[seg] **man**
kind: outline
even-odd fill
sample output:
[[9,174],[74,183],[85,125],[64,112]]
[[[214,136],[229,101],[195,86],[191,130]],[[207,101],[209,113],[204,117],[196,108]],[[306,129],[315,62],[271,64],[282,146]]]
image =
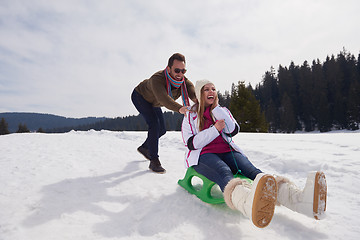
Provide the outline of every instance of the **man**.
[[[186,72],[185,64],[186,65],[185,57],[179,53],[175,53],[168,59],[168,65],[165,70],[159,71],[154,74],[148,79],[141,82],[134,90],[131,97],[134,105],[139,112],[144,118],[148,126],[148,134],[145,141],[137,150],[146,158],[150,161],[149,169],[157,173],[165,173],[165,169],[161,165],[159,160],[158,149],[159,138],[165,134],[166,132],[163,115],[161,107],[165,107],[170,110],[184,114],[188,111],[187,107],[190,106],[189,98],[194,102],[196,102],[195,90],[194,86],[184,75]],[[184,105],[181,105],[175,101],[181,96]]]

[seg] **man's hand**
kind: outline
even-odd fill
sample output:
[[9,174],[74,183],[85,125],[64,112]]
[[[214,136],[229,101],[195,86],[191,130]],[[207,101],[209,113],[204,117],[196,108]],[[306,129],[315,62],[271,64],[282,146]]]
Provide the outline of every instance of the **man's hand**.
[[179,109],[179,113],[186,115],[187,112],[189,111],[187,106],[184,106]]

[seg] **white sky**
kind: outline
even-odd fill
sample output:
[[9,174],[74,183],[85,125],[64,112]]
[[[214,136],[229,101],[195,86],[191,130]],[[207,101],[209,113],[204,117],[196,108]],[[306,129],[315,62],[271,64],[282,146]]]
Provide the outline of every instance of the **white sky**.
[[331,0],[213,0],[209,1],[191,0],[178,1],[154,0],[90,0],[61,0],[56,1],[38,0],[0,0],[0,112],[30,112],[47,113],[70,117],[102,116],[113,117],[138,114],[130,99],[133,88],[141,81],[150,77],[153,73],[166,67],[168,59],[174,52],[180,52],[186,56],[188,72],[186,76],[193,81],[206,78],[214,82],[217,88],[222,92],[231,88],[231,84],[242,80],[254,87],[261,82],[263,74],[273,66],[277,69],[279,65],[288,66],[292,60],[297,65],[319,58],[323,62],[328,54],[338,55],[343,48],[358,57],[360,47],[360,33],[359,29],[360,15],[360,1],[356,0],[335,1]]

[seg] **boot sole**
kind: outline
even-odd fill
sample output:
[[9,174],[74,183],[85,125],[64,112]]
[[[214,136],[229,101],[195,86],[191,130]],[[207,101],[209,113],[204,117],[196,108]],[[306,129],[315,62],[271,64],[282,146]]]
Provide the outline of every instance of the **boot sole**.
[[277,189],[276,182],[274,177],[270,175],[264,175],[258,182],[254,196],[252,210],[252,220],[254,225],[260,228],[263,228],[269,225],[272,219],[274,213],[277,196]]
[[150,168],[148,169],[155,173],[160,174],[165,174],[166,172],[166,170],[162,171],[155,171]]
[[320,216],[326,211],[327,189],[327,185],[325,175],[323,172],[317,172],[315,176],[314,191],[313,211],[314,218],[318,220],[320,220]]

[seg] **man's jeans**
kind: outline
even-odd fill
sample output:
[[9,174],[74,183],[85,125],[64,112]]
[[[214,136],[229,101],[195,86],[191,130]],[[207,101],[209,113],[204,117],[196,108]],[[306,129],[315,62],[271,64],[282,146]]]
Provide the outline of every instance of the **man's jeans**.
[[196,171],[219,185],[222,191],[230,180],[234,178],[234,174],[236,174],[239,168],[241,174],[253,180],[254,180],[257,174],[263,172],[257,168],[249,161],[247,157],[238,152],[232,151],[234,152],[220,153],[206,153],[200,155],[198,165],[192,166]]
[[132,101],[134,105],[139,112],[144,118],[148,126],[148,134],[146,139],[142,146],[148,149],[150,154],[151,159],[158,158],[158,146],[159,138],[165,134],[166,132],[163,114],[160,107],[153,107],[151,103],[147,102],[135,89],[131,96]]

